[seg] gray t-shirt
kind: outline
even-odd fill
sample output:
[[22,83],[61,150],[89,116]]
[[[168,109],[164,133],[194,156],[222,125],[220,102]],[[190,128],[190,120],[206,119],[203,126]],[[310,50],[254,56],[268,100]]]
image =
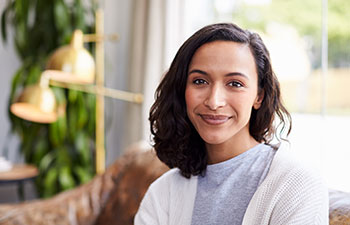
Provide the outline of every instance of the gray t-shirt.
[[238,225],[242,224],[244,215],[250,201],[255,192],[266,176],[276,151],[271,146],[264,144],[259,144],[236,157],[217,164],[208,165],[204,176],[199,176],[192,218],[192,225],[214,224],[223,225]]

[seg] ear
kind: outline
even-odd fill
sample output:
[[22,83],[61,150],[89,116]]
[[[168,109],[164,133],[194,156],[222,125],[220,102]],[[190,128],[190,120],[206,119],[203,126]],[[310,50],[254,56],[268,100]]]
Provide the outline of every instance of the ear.
[[257,96],[253,105],[253,107],[256,111],[257,110],[261,107],[261,104],[264,98],[264,90],[260,90],[258,95]]

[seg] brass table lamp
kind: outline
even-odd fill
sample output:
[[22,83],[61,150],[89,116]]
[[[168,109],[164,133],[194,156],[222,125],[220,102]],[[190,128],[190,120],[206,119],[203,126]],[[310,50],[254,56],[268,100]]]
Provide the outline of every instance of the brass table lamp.
[[31,85],[25,88],[19,97],[18,96],[17,102],[12,104],[10,108],[11,112],[19,117],[27,120],[36,122],[41,123],[51,123],[56,121],[58,117],[57,114],[56,101],[55,96],[53,92],[49,87],[42,86],[39,84]]
[[50,71],[50,79],[57,81],[80,84],[93,84],[95,79],[95,63],[93,58],[88,51],[84,48],[83,43],[83,34],[81,30],[75,30],[72,37],[71,41],[69,45],[63,46],[58,49],[52,54],[47,63],[46,69]]

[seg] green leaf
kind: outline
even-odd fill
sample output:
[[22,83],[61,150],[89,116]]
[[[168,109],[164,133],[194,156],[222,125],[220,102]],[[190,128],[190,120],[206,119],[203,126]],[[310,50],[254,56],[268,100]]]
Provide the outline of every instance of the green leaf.
[[74,167],[74,170],[77,175],[79,179],[80,183],[85,183],[89,181],[93,178],[93,173],[88,171],[83,167],[78,166]]
[[75,13],[75,18],[74,16],[75,22],[75,27],[76,29],[80,29],[84,31],[85,31],[85,27],[84,14],[84,9],[80,0],[76,0],[74,5]]
[[80,131],[82,132],[78,132],[78,133],[75,140],[75,146],[79,154],[79,160],[83,163],[81,164],[85,165],[91,164],[91,152],[89,148],[89,137],[85,134],[87,133]]
[[38,166],[41,164],[43,158],[46,154],[48,151],[48,144],[46,139],[45,138],[41,138],[37,143],[34,149],[33,154],[33,163]]
[[62,45],[69,43],[71,40],[73,32],[73,28],[69,27],[66,27],[64,31],[62,31],[62,38],[60,39],[60,43],[62,43]]
[[63,145],[58,149],[57,154],[57,163],[61,166],[70,166],[72,165],[72,161],[74,160],[69,153],[69,152],[66,146]]
[[15,30],[16,34],[15,38],[15,42],[17,51],[23,60],[25,58],[26,52],[27,39],[26,36],[27,33],[26,28],[24,21],[18,21],[18,23]]
[[16,20],[19,21],[23,22],[26,26],[27,25],[28,15],[29,5],[29,1],[27,0],[15,0],[14,2],[15,4]]
[[16,15],[18,20],[22,19],[23,18],[22,7],[22,0],[18,0],[14,1],[15,5],[14,11],[15,9],[15,15]]
[[86,97],[86,106],[88,110],[89,116],[87,127],[87,130],[90,136],[94,138],[95,134],[95,130],[96,122],[95,124],[96,118],[96,96],[91,94],[87,94]]
[[15,74],[12,80],[11,86],[10,101],[9,101],[11,105],[14,100],[16,91],[18,87],[19,86],[21,85],[23,78],[23,74],[25,67],[25,65],[24,65],[18,69]]
[[68,90],[68,97],[69,103],[74,104],[76,102],[79,92],[75,90]]
[[60,142],[60,136],[58,128],[58,123],[56,120],[56,122],[49,124],[49,139],[53,146],[55,147],[59,146]]
[[49,124],[49,133],[50,141],[52,142],[53,146],[57,147],[63,144],[66,138],[67,134],[66,132],[67,128],[66,116],[64,114],[63,116],[59,116],[56,122]]
[[7,42],[7,32],[6,28],[7,22],[7,18],[10,7],[10,5],[9,3],[3,12],[2,11],[1,20],[1,30],[2,38],[4,42]]
[[60,135],[60,142],[63,142],[65,139],[67,132],[67,122],[65,114],[64,116],[60,116],[58,119],[57,123],[58,127],[58,132]]
[[54,167],[49,170],[44,178],[44,190],[43,188],[44,193],[43,196],[46,197],[50,197],[57,192],[57,183],[58,173],[57,168]]
[[62,0],[56,0],[54,4],[54,13],[55,25],[58,31],[62,31],[66,28],[65,27],[69,26],[70,21],[69,20],[69,15],[67,6],[66,6]]
[[77,116],[78,116],[76,107],[70,106],[70,107],[66,109],[68,109],[68,115],[69,137],[72,141],[76,138],[77,132]]
[[67,100],[66,99],[65,90],[62,88],[54,87],[50,88],[52,89],[55,95],[58,105],[66,105]]
[[24,154],[26,161],[32,161],[33,149],[36,142],[36,138],[39,136],[40,126],[39,124],[33,123],[27,121],[23,121],[26,126],[23,129],[23,134],[22,140],[23,138],[22,147],[22,151]]
[[71,169],[67,166],[64,166],[60,168],[59,175],[59,181],[60,185],[64,191],[65,190],[70,189],[74,187],[75,185],[75,184]]
[[41,68],[38,64],[34,64],[32,65],[28,68],[29,70],[27,78],[25,85],[29,85],[34,84],[38,82],[41,75]]
[[78,113],[78,117],[77,124],[78,129],[79,129],[83,128],[86,123],[88,119],[88,114],[86,105],[84,99],[84,95],[83,93],[79,93],[77,101],[78,105],[78,110],[77,108]]
[[50,166],[53,162],[55,158],[57,149],[52,149],[52,151],[47,153],[41,160],[39,166],[39,170],[42,171],[46,171],[48,170]]

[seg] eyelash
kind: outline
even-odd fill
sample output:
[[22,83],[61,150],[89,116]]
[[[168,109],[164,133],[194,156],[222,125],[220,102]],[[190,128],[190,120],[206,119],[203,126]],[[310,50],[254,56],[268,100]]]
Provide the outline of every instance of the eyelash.
[[243,84],[241,82],[235,81],[231,81],[230,83],[229,81],[229,86],[236,87],[243,87]]
[[204,84],[207,83],[205,84],[209,83],[203,79],[195,79],[194,81],[193,79],[193,84],[198,85]]
[[[233,87],[241,87],[245,86],[240,82],[236,81],[232,81],[228,83],[228,86]],[[208,82],[206,80],[202,79],[194,79],[192,83],[196,85],[208,84]]]

